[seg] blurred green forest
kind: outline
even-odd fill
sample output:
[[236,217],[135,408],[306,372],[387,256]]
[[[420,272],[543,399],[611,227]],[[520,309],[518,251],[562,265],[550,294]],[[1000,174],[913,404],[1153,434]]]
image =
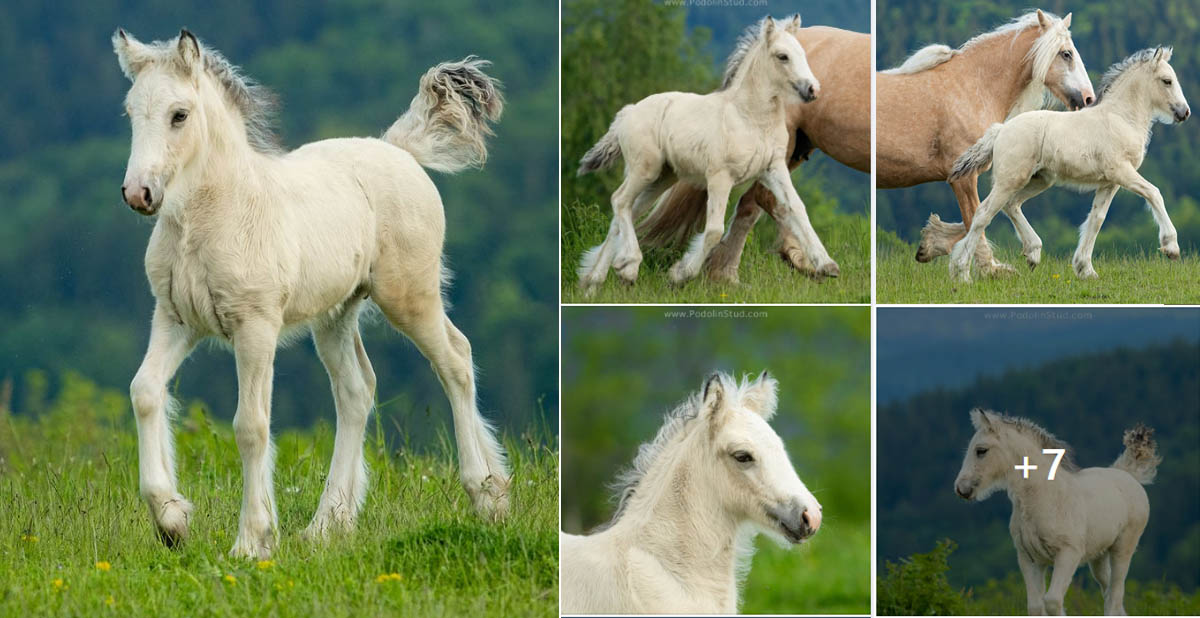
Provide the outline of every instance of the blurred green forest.
[[[784,440],[799,476],[822,504],[825,521],[820,533],[798,550],[784,551],[767,542],[760,543],[744,596],[746,612],[859,613],[869,612],[870,450],[870,312],[866,307],[816,308],[747,307],[729,310],[710,307],[564,307],[562,342],[562,529],[582,534],[611,518],[613,506],[607,486],[635,456],[638,446],[654,437],[666,412],[698,388],[714,369],[738,375],[768,370],[779,380],[779,411],[770,424]],[[672,311],[716,311],[712,317],[667,317]]]
[[[481,3],[458,0],[431,3],[378,0],[215,2],[203,6],[133,1],[101,0],[93,2],[7,3],[0,7],[0,58],[8,87],[0,90],[0,191],[6,199],[0,243],[0,377],[14,379],[17,409],[37,412],[69,370],[81,371],[104,386],[125,390],[144,352],[153,302],[144,275],[143,254],[153,223],[130,212],[117,195],[129,149],[128,120],[121,115],[121,101],[129,86],[111,50],[110,36],[119,25],[143,40],[169,38],[186,26],[280,96],[279,135],[288,148],[327,137],[380,134],[407,108],[422,73],[436,63],[474,53],[495,63],[489,72],[503,82],[508,105],[492,140],[487,168],[454,176],[432,174],[442,194],[448,220],[446,257],[457,276],[449,290],[453,318],[473,343],[484,412],[514,434],[535,423],[557,424],[556,257],[557,6],[549,1]],[[365,342],[379,376],[379,399],[400,417],[419,415],[419,421],[400,425],[422,438],[449,422],[449,408],[437,379],[414,348],[380,319],[365,328]],[[316,418],[333,418],[328,379],[307,341],[279,354],[276,361],[275,424],[308,425]],[[176,388],[184,398],[199,397],[213,405],[218,416],[231,417],[237,395],[232,355],[200,349],[181,370]]]
[[973,431],[967,414],[972,407],[983,407],[1029,418],[1075,447],[1075,459],[1082,467],[1109,466],[1121,452],[1123,431],[1140,421],[1155,428],[1162,461],[1155,484],[1145,487],[1151,507],[1150,520],[1132,562],[1129,579],[1175,585],[1190,594],[1200,586],[1200,449],[1200,345],[1180,339],[1146,346],[1118,348],[1033,364],[978,380],[964,387],[931,389],[895,403],[880,406],[877,413],[878,570],[882,577],[886,562],[931,550],[939,539],[950,537],[961,546],[951,558],[947,581],[955,588],[992,586],[1018,570],[1008,524],[1012,504],[1002,492],[981,503],[965,503],[951,489]]
[[[1200,9],[1195,0],[1147,0],[1140,2],[1101,1],[1085,3],[1051,0],[1035,6],[1062,16],[1073,11],[1071,29],[1074,42],[1097,89],[1105,69],[1137,50],[1158,45],[1174,46],[1172,62],[1187,99],[1194,105],[1200,100]],[[930,43],[944,43],[956,47],[980,32],[991,30],[1032,8],[1025,0],[964,0],[953,2],[927,2],[920,0],[877,0],[877,65],[880,69],[896,66],[914,50]],[[1179,232],[1179,242],[1185,254],[1200,251],[1200,147],[1196,122],[1179,125],[1155,125],[1141,173],[1162,191],[1169,213]],[[877,226],[912,244],[919,240],[919,231],[932,211],[950,222],[963,220],[951,190],[942,183],[928,183],[913,188],[877,191]],[[1078,228],[1091,208],[1091,194],[1081,194],[1058,186],[1029,201],[1024,211],[1050,253],[1071,254],[1078,241]],[[1118,191],[1096,245],[1097,254],[1142,252],[1157,254],[1157,228],[1142,199],[1128,191]],[[988,237],[1004,247],[1021,246],[1003,215],[988,230]],[[980,182],[981,197],[990,190],[990,172]]]
[[[711,92],[718,87],[726,58],[740,32],[770,12],[777,19],[800,10],[804,25],[828,25],[865,32],[869,30],[869,2],[826,0],[790,7],[668,6],[647,0],[567,0],[563,6],[561,161],[564,271],[572,273],[578,256],[586,248],[580,244],[597,226],[605,230],[611,216],[610,195],[622,181],[623,165],[581,178],[575,175],[582,155],[605,134],[617,111],[649,95],[664,91]],[[868,176],[842,165],[819,152],[792,174],[814,221],[849,216],[869,217],[870,185]],[[774,225],[766,216],[760,225],[771,229],[767,240],[774,242]],[[753,234],[764,235],[761,227]],[[574,275],[564,275],[564,283]]]

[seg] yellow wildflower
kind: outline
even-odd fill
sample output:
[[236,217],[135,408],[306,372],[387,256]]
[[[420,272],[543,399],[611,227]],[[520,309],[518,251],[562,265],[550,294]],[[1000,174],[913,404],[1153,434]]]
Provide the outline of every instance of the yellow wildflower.
[[390,581],[399,581],[403,578],[400,574],[396,573],[392,573],[388,574],[381,574],[375,578],[376,583],[382,583]]
[[261,570],[265,570],[270,568],[274,566],[274,561],[270,560],[265,560],[257,562],[257,568]]
[[115,602],[115,600],[112,595],[109,595],[105,601],[106,605],[110,607],[114,606]]
[[37,543],[39,539],[37,536],[33,535],[26,534],[22,534],[21,539],[22,541],[30,543]]
[[237,581],[236,577],[231,574],[226,574],[223,578],[225,582],[229,583],[231,585],[236,585]]
[[1053,279],[1059,279],[1060,277],[1061,276],[1057,273],[1052,274],[1052,276]]
[[65,586],[63,578],[57,578],[52,581],[54,587],[57,589],[63,589]]
[[105,561],[100,561],[95,563],[95,567],[101,571],[108,572],[111,568],[110,562]]

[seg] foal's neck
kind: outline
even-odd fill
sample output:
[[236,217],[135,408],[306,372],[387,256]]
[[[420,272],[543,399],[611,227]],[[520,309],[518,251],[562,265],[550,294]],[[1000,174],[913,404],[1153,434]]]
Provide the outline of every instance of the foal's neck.
[[1154,113],[1146,103],[1145,87],[1144,80],[1135,75],[1130,75],[1112,85],[1095,108],[1110,113],[1118,114],[1130,124],[1137,128],[1149,131],[1154,122]]
[[1015,461],[1013,465],[1024,462],[1023,457],[1028,457],[1028,464],[1037,466],[1037,470],[1030,470],[1028,478],[1024,477],[1022,471],[1012,468],[1006,474],[1007,491],[1015,509],[1025,511],[1047,500],[1056,501],[1058,495],[1070,481],[1074,474],[1061,465],[1056,469],[1055,480],[1049,480],[1048,477],[1055,455],[1042,453],[1040,446],[1026,448],[1018,453],[1014,448],[1009,458]]
[[747,65],[742,70],[742,74],[736,78],[727,91],[727,95],[733,104],[741,110],[748,121],[756,123],[765,129],[769,129],[777,125],[782,127],[786,119],[783,100],[779,93],[771,91],[770,83],[761,75],[758,67],[762,54],[756,52],[753,59],[747,61]]
[[675,456],[658,469],[652,469],[642,481],[626,513],[614,528],[614,532],[623,536],[636,547],[651,554],[688,590],[697,592],[708,591],[719,598],[736,598],[736,577],[739,555],[739,524],[717,504],[713,496],[693,483],[697,464]]

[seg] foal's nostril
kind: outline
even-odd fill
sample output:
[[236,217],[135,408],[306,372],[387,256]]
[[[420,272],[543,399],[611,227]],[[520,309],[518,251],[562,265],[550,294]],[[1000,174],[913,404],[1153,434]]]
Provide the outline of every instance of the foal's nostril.
[[1094,102],[1094,98],[1090,96],[1085,96],[1084,99],[1084,106],[1090,106]]
[[143,189],[142,194],[143,201],[146,207],[152,206],[153,201],[151,192],[148,187]]

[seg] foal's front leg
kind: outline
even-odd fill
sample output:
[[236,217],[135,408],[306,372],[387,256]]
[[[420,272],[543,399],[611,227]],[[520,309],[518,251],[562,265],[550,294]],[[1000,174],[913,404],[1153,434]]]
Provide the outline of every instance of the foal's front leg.
[[167,314],[166,309],[161,304],[156,306],[152,322],[149,345],[144,359],[130,387],[131,398],[136,418],[138,438],[139,483],[141,495],[148,505],[160,537],[167,546],[174,546],[186,538],[192,506],[177,490],[173,443],[168,412],[170,400],[166,386],[182,362],[189,354],[197,339],[196,333]]
[[1177,232],[1165,208],[1165,204],[1160,190],[1148,181],[1131,165],[1126,165],[1116,176],[1117,182],[1146,200],[1159,227],[1160,252],[1173,260],[1180,260],[1180,250],[1177,239]]
[[698,274],[705,260],[720,240],[724,229],[726,208],[733,183],[728,173],[723,171],[714,174],[707,179],[707,211],[704,231],[696,236],[684,256],[671,268],[669,273],[672,283],[680,285]]
[[1055,558],[1049,587],[1043,598],[1045,611],[1049,615],[1065,615],[1064,606],[1065,595],[1082,557],[1080,552],[1069,548],[1061,550]]
[[1092,255],[1096,238],[1105,219],[1107,211],[1118,188],[1117,184],[1099,188],[1095,193],[1092,208],[1081,230],[1079,243],[1073,258],[1073,268],[1077,277],[1084,279],[1094,279],[1099,277],[1092,264]]
[[232,337],[236,360],[239,390],[237,411],[232,422],[243,465],[243,499],[237,537],[230,552],[231,556],[261,559],[268,558],[275,547],[277,520],[272,480],[273,466],[273,449],[270,439],[270,406],[272,390],[273,363],[281,322],[267,318],[248,319],[235,330]]
[[1025,552],[1018,548],[1017,555],[1019,565],[1027,591],[1027,613],[1032,616],[1039,615],[1044,615],[1044,596],[1046,591],[1045,570],[1042,566],[1036,564]]
[[827,252],[812,226],[807,214],[805,206],[792,183],[789,171],[783,160],[778,160],[762,178],[762,182],[775,198],[776,204],[773,211],[768,212],[800,243],[800,248],[812,269],[813,275],[817,277],[837,277],[840,273],[840,269]]

